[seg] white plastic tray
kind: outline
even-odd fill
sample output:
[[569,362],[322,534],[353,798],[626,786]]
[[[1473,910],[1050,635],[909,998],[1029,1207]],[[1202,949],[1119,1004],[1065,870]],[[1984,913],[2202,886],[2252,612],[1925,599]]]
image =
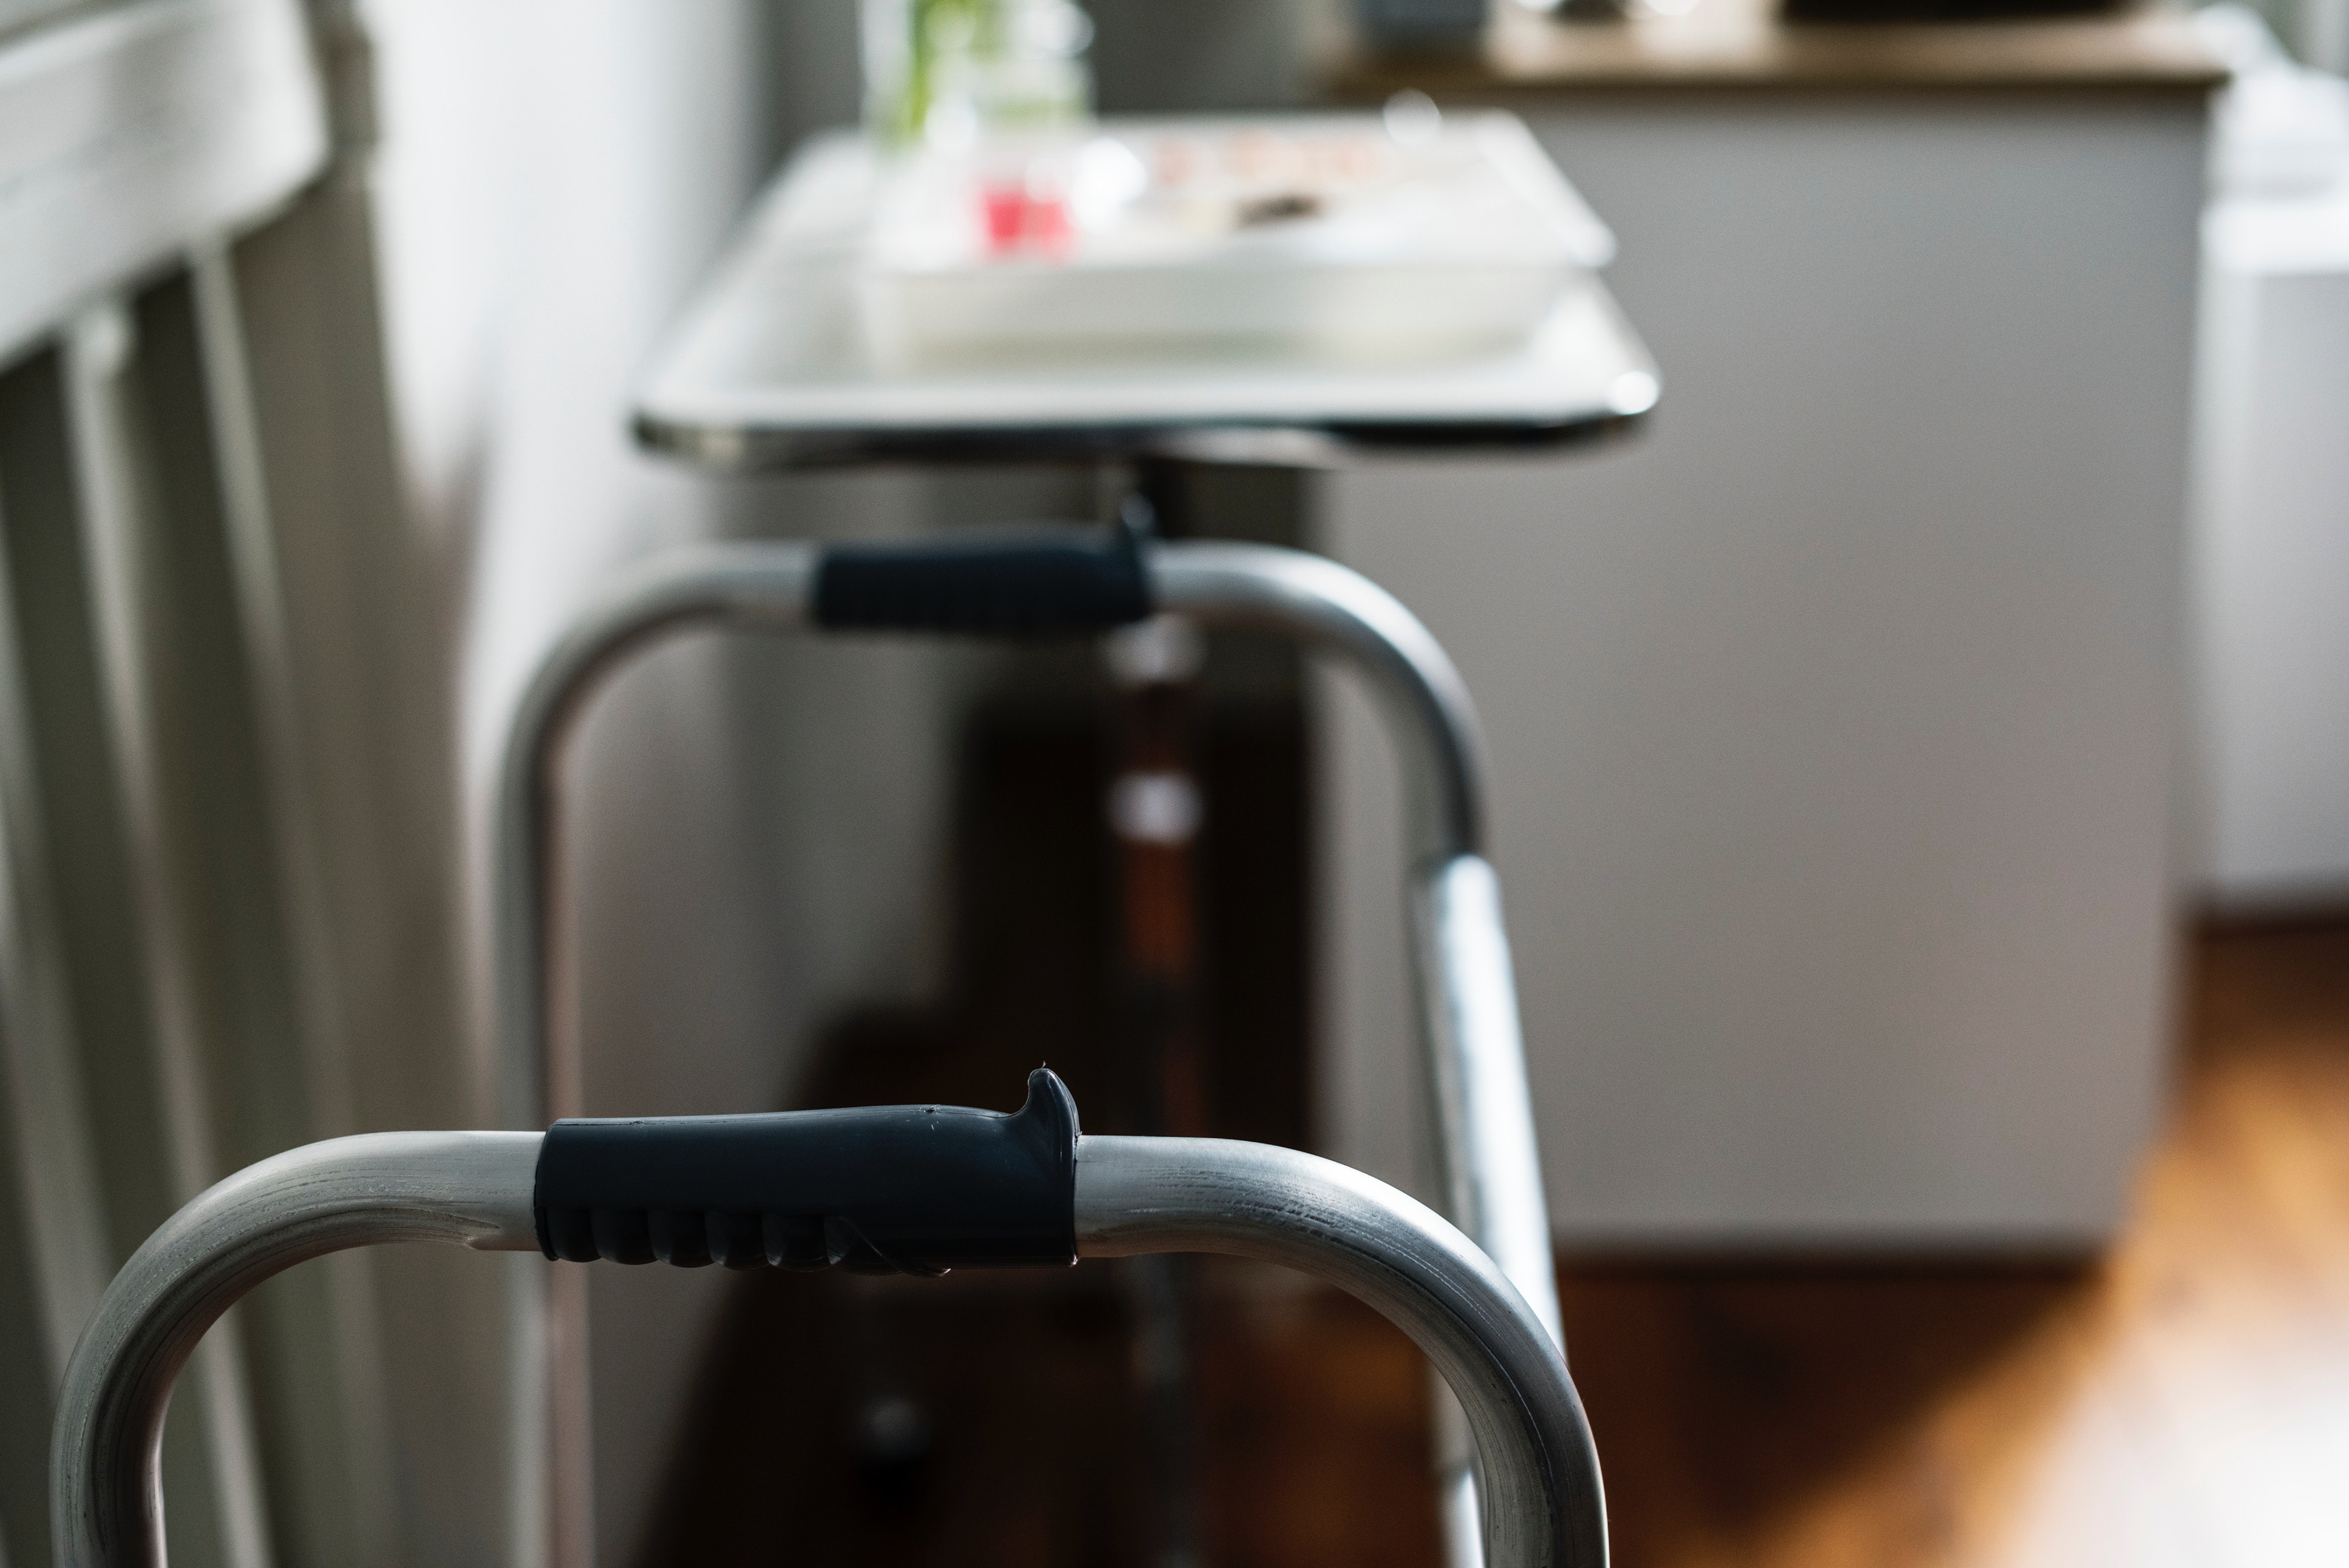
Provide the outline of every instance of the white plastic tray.
[[1214,339],[1282,340],[1311,353],[1437,356],[1523,338],[1565,290],[1611,258],[1613,239],[1513,114],[1433,115],[1420,122],[1358,114],[1247,119],[1131,120],[974,153],[922,155],[884,180],[861,289],[874,340],[905,359],[1036,345]]

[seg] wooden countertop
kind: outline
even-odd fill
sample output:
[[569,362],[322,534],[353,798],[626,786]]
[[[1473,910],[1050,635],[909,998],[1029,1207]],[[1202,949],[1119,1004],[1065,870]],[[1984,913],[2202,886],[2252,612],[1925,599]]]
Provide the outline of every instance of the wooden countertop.
[[1342,57],[1325,80],[1329,92],[1340,99],[1375,99],[1406,87],[1440,94],[1512,99],[1565,91],[1645,89],[2020,90],[2204,94],[2222,84],[2227,73],[2181,15],[2166,11],[2130,12],[2095,17],[1973,23],[1845,25],[1782,23],[1769,0],[1702,0],[1685,15],[1608,22],[1560,22],[1506,0],[1494,0],[1495,18],[1480,54],[1451,57]]

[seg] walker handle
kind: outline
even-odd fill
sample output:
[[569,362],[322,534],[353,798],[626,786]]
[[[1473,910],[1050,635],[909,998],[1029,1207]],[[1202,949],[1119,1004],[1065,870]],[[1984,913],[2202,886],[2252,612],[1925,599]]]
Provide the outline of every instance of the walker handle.
[[533,1204],[541,1250],[549,1260],[817,1269],[838,1264],[861,1272],[939,1275],[955,1267],[1072,1264],[1078,1260],[1073,1215],[1078,1120],[1073,1097],[1055,1074],[1040,1068],[1030,1075],[1027,1104],[1012,1115],[936,1105],[688,1117],[559,1120],[546,1133],[536,1169]]
[[1154,607],[1137,534],[1123,523],[1103,530],[1053,529],[950,540],[824,546],[817,558],[812,618],[826,629],[946,633],[987,637],[1017,638],[1096,632],[1146,618]]
[[[160,1447],[171,1385],[205,1330],[254,1285],[295,1262],[347,1247],[436,1240],[498,1251],[529,1251],[540,1241],[549,1198],[581,1197],[739,1211],[780,1202],[785,1211],[861,1205],[869,1222],[971,1214],[1009,1195],[1009,1223],[1022,1228],[1045,1186],[1057,1185],[1054,1245],[1093,1258],[1182,1251],[1223,1252],[1295,1267],[1343,1288],[1400,1325],[1429,1356],[1460,1400],[1476,1445],[1487,1568],[1607,1568],[1605,1507],[1590,1432],[1555,1340],[1489,1258],[1434,1212],[1370,1177],[1303,1152],[1225,1140],[1079,1137],[1065,1088],[1040,1072],[1022,1112],[912,1131],[905,1118],[931,1109],[815,1114],[847,1119],[721,1118],[587,1124],[577,1133],[414,1133],[359,1135],[292,1150],[233,1175],[188,1203],[139,1249],[106,1291],[67,1368],[52,1437],[50,1499],[57,1568],[165,1568]],[[595,1154],[635,1163],[640,1185],[603,1188],[574,1158]],[[891,1187],[885,1168],[900,1158],[925,1168]],[[930,1238],[933,1262],[971,1240]],[[546,1146],[561,1135],[574,1147],[557,1158]],[[845,1175],[820,1169],[827,1155],[845,1162]]]

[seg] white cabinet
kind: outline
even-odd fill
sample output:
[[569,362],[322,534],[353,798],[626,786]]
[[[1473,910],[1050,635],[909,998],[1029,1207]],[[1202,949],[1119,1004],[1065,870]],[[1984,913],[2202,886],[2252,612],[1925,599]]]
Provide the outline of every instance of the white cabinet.
[[[1512,99],[1621,241],[1610,280],[1661,364],[1666,393],[1646,437],[1628,450],[1571,458],[1383,465],[1331,477],[1319,493],[1320,544],[1397,592],[1456,656],[1483,713],[1490,746],[1495,829],[1555,1223],[1568,1244],[2073,1247],[2110,1232],[2163,1101],[2168,1066],[2177,793],[2184,714],[2181,562],[2205,106],[2199,91],[1754,92]],[[1392,1177],[1413,1167],[1417,1116],[1392,893],[1400,871],[1382,740],[1349,697],[1329,708],[1324,1133],[1333,1153]]]

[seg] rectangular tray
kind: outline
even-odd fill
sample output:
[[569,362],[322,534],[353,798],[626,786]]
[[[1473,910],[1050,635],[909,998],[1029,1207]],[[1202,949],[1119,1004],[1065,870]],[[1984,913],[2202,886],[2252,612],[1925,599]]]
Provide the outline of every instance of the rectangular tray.
[[1517,446],[1570,441],[1619,431],[1649,411],[1660,391],[1654,363],[1600,283],[1590,277],[1558,298],[1538,327],[1519,343],[1439,359],[1338,356],[1285,346],[1105,345],[906,367],[880,352],[856,303],[879,173],[872,150],[854,133],[813,138],[773,182],[653,360],[636,400],[636,430],[645,444],[714,468],[746,469],[886,461],[1084,459],[1147,454],[1304,463],[1336,462],[1356,448]]

